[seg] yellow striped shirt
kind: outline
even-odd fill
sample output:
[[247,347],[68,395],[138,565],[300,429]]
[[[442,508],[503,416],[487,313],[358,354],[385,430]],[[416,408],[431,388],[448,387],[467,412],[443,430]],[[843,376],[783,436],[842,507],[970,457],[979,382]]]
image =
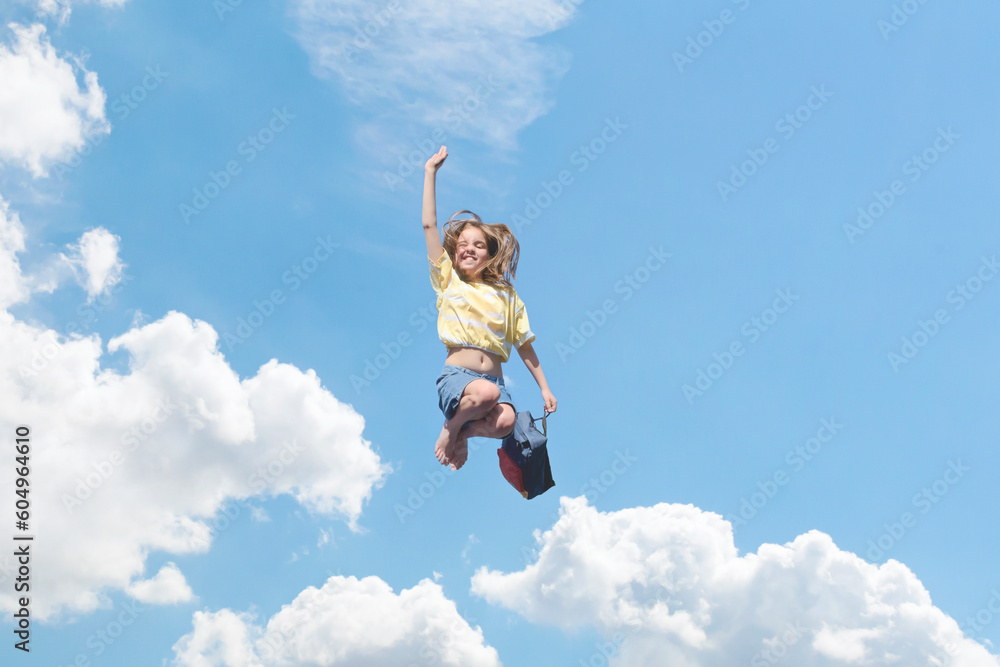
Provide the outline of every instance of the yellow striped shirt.
[[536,337],[530,330],[527,314],[524,305],[513,288],[482,283],[465,283],[454,268],[448,254],[445,250],[436,263],[429,260],[432,286],[437,294],[438,330],[440,340],[448,347],[464,346],[478,348],[499,355],[505,363],[509,358],[512,345],[516,350]]

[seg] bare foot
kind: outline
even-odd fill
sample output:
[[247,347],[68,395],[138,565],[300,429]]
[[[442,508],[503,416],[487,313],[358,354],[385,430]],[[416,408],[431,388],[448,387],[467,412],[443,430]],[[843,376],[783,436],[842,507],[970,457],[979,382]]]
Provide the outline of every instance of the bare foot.
[[452,470],[457,470],[461,468],[467,460],[468,456],[468,439],[464,434],[460,434],[456,442],[454,453],[450,460],[450,466]]
[[450,461],[450,456],[454,446],[453,440],[446,424],[444,425],[435,446],[434,454],[438,461],[443,465],[448,465]]

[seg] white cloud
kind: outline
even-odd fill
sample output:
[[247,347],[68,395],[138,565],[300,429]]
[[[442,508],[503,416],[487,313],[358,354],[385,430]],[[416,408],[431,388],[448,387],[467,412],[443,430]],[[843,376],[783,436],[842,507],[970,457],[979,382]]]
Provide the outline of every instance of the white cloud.
[[196,667],[224,666],[229,667],[263,667],[262,663],[257,659],[253,647],[254,642],[259,638],[260,630],[253,625],[253,617],[248,614],[237,614],[227,609],[216,612],[195,612],[193,619],[195,628],[194,632],[183,637],[174,647],[176,656],[175,664]]
[[103,228],[96,228],[83,233],[76,245],[70,247],[70,255],[63,255],[63,260],[71,266],[79,281],[91,300],[121,281],[124,264],[118,255],[120,238]]
[[126,593],[140,602],[151,604],[173,604],[192,601],[193,593],[180,569],[173,563],[166,563],[155,576],[149,579],[134,582],[126,588]]
[[841,662],[848,663],[862,663],[867,655],[866,640],[877,638],[880,633],[878,629],[872,628],[833,629],[824,624],[816,633],[811,647],[819,653]]
[[[77,61],[73,64],[59,57],[47,39],[44,26],[37,24],[28,27],[10,23],[14,38],[11,46],[0,43],[0,127],[0,160],[28,169],[37,177],[46,175],[48,166],[52,161],[67,157],[72,150],[81,148],[88,137],[110,131],[104,113],[105,95],[98,83],[97,74],[88,71]],[[81,88],[77,80],[77,71],[82,75],[85,88]]]
[[569,628],[592,625],[619,647],[611,665],[633,667],[668,664],[684,667],[785,664],[812,667],[852,664],[947,665],[951,667],[998,667],[1000,661],[979,644],[964,636],[957,623],[933,605],[927,590],[908,568],[892,560],[878,567],[837,548],[829,536],[813,530],[784,545],[764,544],[756,552],[740,557],[734,545],[731,525],[719,516],[688,505],[661,504],[600,514],[582,498],[561,498],[560,518],[550,530],[535,534],[539,547],[538,559],[523,570],[507,574],[480,567],[472,579],[472,592],[522,614],[527,620]]
[[470,534],[467,539],[465,546],[462,551],[461,556],[464,562],[469,563],[469,554],[472,549],[474,545],[479,543],[479,541],[474,534]]
[[0,196],[0,309],[25,300],[29,296],[30,291],[23,278],[17,254],[24,251],[25,245],[25,230],[16,212],[11,211],[7,202]]
[[[313,512],[342,515],[353,527],[364,503],[389,471],[362,436],[363,418],[322,388],[316,375],[273,360],[260,368],[256,376],[240,381],[217,349],[217,333],[208,325],[175,313],[111,340],[107,349],[128,351],[131,371],[124,375],[100,367],[101,340],[96,336],[61,341],[54,332],[20,322],[0,310],[0,344],[6,350],[0,361],[0,428],[10,431],[20,422],[34,428],[33,506],[39,534],[57,535],[70,549],[40,551],[35,562],[48,575],[39,581],[35,613],[43,618],[60,610],[89,612],[104,602],[101,590],[126,587],[144,568],[145,555],[154,549],[179,554],[206,551],[212,539],[211,519],[229,500],[290,494]],[[0,588],[0,607],[10,608],[11,590]],[[0,462],[2,473],[12,479],[11,460]],[[0,506],[13,513],[11,498],[4,497]]]
[[52,16],[58,19],[60,23],[65,23],[68,21],[73,5],[86,4],[98,4],[104,7],[122,7],[128,0],[35,0],[35,5],[40,16]]
[[[218,335],[211,326],[175,312],[109,340],[106,350],[128,353],[128,373],[101,368],[102,342],[98,336],[62,338],[54,331],[18,320],[9,312],[0,308],[0,432],[12,432],[19,423],[32,427],[32,531],[57,538],[68,548],[38,550],[33,564],[47,575],[34,583],[33,613],[41,620],[61,613],[88,612],[106,603],[109,591],[124,590],[144,572],[147,555],[155,550],[180,555],[209,549],[218,512],[238,501],[289,494],[314,513],[341,516],[354,529],[364,504],[390,471],[363,436],[364,419],[322,387],[316,374],[271,360],[254,375],[241,381],[218,350]],[[0,271],[11,276],[0,289],[6,303],[24,296],[15,254],[23,247],[23,231],[16,216],[4,207],[0,219]],[[12,609],[14,593],[12,586],[0,586],[0,609]],[[13,458],[0,458],[0,479],[14,479]],[[0,583],[12,574],[13,558],[0,554]],[[13,516],[13,494],[1,494],[0,513]]]
[[270,522],[271,520],[269,516],[266,511],[261,507],[255,505],[250,507],[251,515],[251,519],[257,522]]
[[322,588],[309,587],[260,627],[251,616],[226,609],[216,612],[197,612],[193,618],[194,630],[174,644],[174,665],[181,667],[205,667],[209,665],[252,667],[326,666],[349,667],[396,667],[417,662],[428,667],[498,667],[500,663],[495,649],[485,644],[481,630],[470,626],[437,584],[425,579],[412,588],[403,590],[398,595],[380,578],[372,576],[359,580],[353,577],[331,576]]
[[315,72],[333,78],[341,85],[349,98],[375,119],[358,130],[356,140],[370,149],[372,145],[389,151],[385,158],[394,165],[399,157],[413,150],[412,137],[430,138],[433,130],[439,128],[449,137],[471,138],[505,150],[515,146],[516,133],[552,108],[549,83],[568,69],[569,56],[562,50],[532,41],[566,25],[577,9],[575,0],[498,0],[494,2],[467,2],[463,0],[384,0],[375,5],[366,0],[292,0],[292,10],[299,22],[298,39],[310,56]]
[[62,254],[50,257],[29,275],[23,274],[17,255],[25,250],[26,231],[17,213],[10,210],[8,203],[0,195],[0,308],[6,308],[14,304],[26,301],[33,292],[52,292],[64,281],[74,276],[87,292],[88,302],[123,281],[124,264],[118,255],[118,238],[103,228],[98,228],[84,233],[76,244],[70,246],[70,256]]
[[0,195],[0,308],[6,308],[14,304],[26,301],[33,292],[52,292],[64,281],[75,276],[80,285],[88,292],[88,302],[121,282],[125,265],[118,256],[119,238],[105,229],[97,228],[84,233],[75,245],[69,245],[70,255],[61,254],[48,258],[30,275],[23,274],[17,255],[25,250],[26,231],[17,213],[10,210],[8,203]]

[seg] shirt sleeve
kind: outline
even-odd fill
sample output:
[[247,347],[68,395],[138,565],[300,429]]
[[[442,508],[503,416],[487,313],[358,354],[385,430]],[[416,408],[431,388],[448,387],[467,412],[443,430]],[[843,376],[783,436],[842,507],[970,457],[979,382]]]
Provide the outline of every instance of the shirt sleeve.
[[531,332],[528,318],[525,306],[519,297],[515,292],[514,300],[513,339],[512,343],[515,349],[518,349],[525,344],[531,342],[535,339],[535,335]]
[[430,279],[433,288],[440,298],[452,279],[453,271],[453,267],[447,251],[442,251],[442,254],[436,262],[429,259],[430,271]]

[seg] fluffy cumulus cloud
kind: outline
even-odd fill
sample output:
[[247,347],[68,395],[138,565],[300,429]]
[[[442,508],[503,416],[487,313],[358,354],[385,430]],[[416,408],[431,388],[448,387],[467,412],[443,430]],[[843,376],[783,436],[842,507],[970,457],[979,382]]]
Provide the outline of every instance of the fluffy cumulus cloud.
[[192,601],[193,593],[180,569],[173,563],[168,563],[162,567],[155,576],[149,579],[136,581],[126,588],[127,594],[140,602],[151,604],[172,604]]
[[375,119],[360,129],[357,140],[387,148],[391,160],[414,149],[411,137],[426,137],[426,145],[446,143],[448,137],[472,138],[503,149],[513,147],[517,132],[550,109],[549,83],[568,69],[568,56],[563,51],[532,41],[568,24],[581,0],[498,0],[494,2],[468,2],[461,0],[388,0],[373,4],[367,0],[293,0],[291,5],[299,23],[298,38],[311,57],[316,73],[336,79],[350,98]]
[[429,667],[498,667],[500,663],[496,650],[485,644],[481,630],[470,626],[437,584],[425,579],[412,588],[403,590],[398,595],[379,577],[356,578],[332,576],[322,588],[308,587],[262,626],[250,615],[227,610],[194,613],[192,632],[181,638],[174,646],[176,667],[200,667],[210,665],[249,667],[337,666],[342,667],[395,667],[417,663]]
[[[40,549],[33,567],[47,574],[35,583],[34,613],[42,619],[64,612],[87,612],[104,604],[105,591],[119,589],[146,599],[174,601],[189,597],[179,571],[168,569],[143,582],[145,559],[152,550],[178,554],[202,552],[210,548],[220,509],[250,498],[289,494],[312,512],[341,517],[354,527],[367,500],[389,471],[363,436],[363,418],[321,386],[316,374],[271,360],[252,377],[240,379],[218,350],[218,336],[211,326],[175,312],[109,340],[107,350],[128,355],[128,373],[101,368],[102,342],[97,336],[66,336],[20,320],[0,308],[0,432],[12,433],[19,423],[31,427],[32,532],[56,536],[72,549]],[[16,255],[24,242],[16,217],[4,208],[0,233],[0,268],[11,281],[2,281],[6,303],[24,295]],[[0,458],[0,479],[14,479],[13,459]],[[0,609],[13,607],[13,587],[1,586]],[[0,556],[0,580],[10,576],[14,564],[10,556]],[[0,512],[13,516],[13,494],[3,494]]]
[[61,257],[73,269],[78,281],[87,292],[89,299],[94,298],[121,281],[124,264],[119,257],[119,238],[101,227],[85,232],[76,244],[70,247],[70,254]]
[[[0,40],[0,133],[0,161],[27,168],[36,176],[43,176],[53,161],[65,158],[75,149],[82,148],[88,138],[109,131],[104,109],[105,95],[98,82],[96,73],[88,71],[76,60],[72,63],[60,57],[50,43],[41,24],[29,26],[10,24],[4,40]],[[82,87],[77,75],[82,76]],[[12,37],[9,44],[3,42]]]
[[763,544],[757,552],[740,556],[734,546],[731,525],[719,516],[688,505],[661,504],[601,513],[581,498],[561,500],[560,518],[550,530],[537,534],[538,559],[520,572],[504,573],[480,568],[472,578],[473,593],[518,612],[531,621],[569,628],[593,625],[607,637],[601,652],[612,655],[611,666],[727,667],[742,664],[763,667],[780,663],[808,667],[855,665],[948,665],[952,667],[998,667],[1000,661],[979,644],[965,636],[955,621],[933,605],[927,590],[909,569],[892,559],[879,567],[839,549],[826,534],[813,530],[784,545]]

